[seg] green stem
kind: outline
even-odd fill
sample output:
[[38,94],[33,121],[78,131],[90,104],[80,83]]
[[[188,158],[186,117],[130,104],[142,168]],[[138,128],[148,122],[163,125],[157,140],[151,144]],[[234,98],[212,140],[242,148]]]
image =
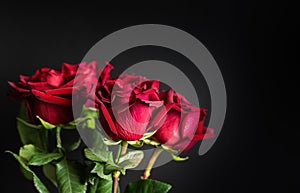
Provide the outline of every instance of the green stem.
[[120,156],[122,147],[121,143],[118,147],[118,151],[116,157],[115,162],[118,163]]
[[56,129],[56,133],[57,147],[59,151],[60,153],[62,148],[61,134],[60,136],[61,131],[61,127],[59,126],[57,126]]
[[147,167],[144,172],[143,176],[141,176],[141,179],[145,180],[148,179],[151,174],[151,171],[156,161],[159,156],[163,151],[163,149],[161,148],[156,148],[154,152],[153,153],[153,154],[148,163]]
[[121,144],[122,146],[120,156],[125,155],[128,147],[128,142],[127,141],[123,141]]
[[[118,152],[116,158],[116,162],[118,165],[118,163],[120,156],[125,155],[128,147],[128,143],[126,141],[122,141],[121,145],[119,147]],[[114,171],[112,175],[113,179],[113,186],[112,193],[117,193],[119,180],[120,175],[120,171]]]

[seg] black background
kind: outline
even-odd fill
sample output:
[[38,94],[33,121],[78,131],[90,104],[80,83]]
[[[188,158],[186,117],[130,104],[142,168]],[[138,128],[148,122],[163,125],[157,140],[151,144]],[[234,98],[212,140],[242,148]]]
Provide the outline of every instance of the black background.
[[[217,62],[225,80],[228,98],[228,109],[223,129],[213,148],[205,155],[201,157],[197,156],[198,145],[189,152],[190,160],[185,163],[172,162],[153,171],[152,178],[161,180],[173,184],[172,192],[232,192],[292,192],[299,181],[299,151],[297,147],[298,133],[296,123],[298,110],[296,104],[298,86],[296,81],[297,73],[293,68],[296,64],[296,51],[295,47],[296,43],[294,27],[298,25],[291,5],[275,5],[270,2],[263,3],[252,1],[208,1],[197,4],[185,3],[156,4],[142,1],[137,4],[123,6],[116,3],[112,5],[82,3],[78,4],[28,5],[22,4],[0,5],[0,15],[1,97],[1,147],[0,151],[1,169],[1,192],[35,192],[32,184],[24,179],[18,169],[17,164],[10,155],[3,154],[8,149],[17,152],[21,144],[17,134],[15,117],[19,107],[6,96],[8,91],[7,80],[17,81],[19,74],[32,74],[36,68],[47,66],[58,69],[63,62],[78,63],[92,46],[103,37],[117,30],[136,24],[153,23],[170,25],[184,30],[196,37],[207,47]],[[126,177],[122,179],[122,189],[131,180],[137,179],[141,175],[141,171],[129,171]],[[152,57],[165,58],[154,52]],[[204,99],[204,106],[209,106],[209,101]],[[147,56],[147,48],[142,52]],[[127,63],[134,61],[127,58]]]

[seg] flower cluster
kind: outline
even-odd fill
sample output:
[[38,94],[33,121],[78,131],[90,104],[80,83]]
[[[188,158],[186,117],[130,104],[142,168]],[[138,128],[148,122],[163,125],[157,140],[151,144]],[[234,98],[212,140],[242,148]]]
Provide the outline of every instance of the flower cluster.
[[[206,109],[197,107],[190,103],[183,95],[176,93],[172,88],[168,90],[160,90],[160,84],[159,80],[150,80],[144,77],[132,74],[123,74],[117,77],[111,77],[110,73],[113,68],[111,64],[107,63],[104,68],[99,69],[96,62],[73,65],[65,63],[60,70],[45,68],[38,69],[32,76],[28,76],[20,75],[20,79],[18,83],[8,82],[12,89],[11,95],[24,101],[26,112],[26,118],[20,122],[26,125],[33,127],[40,126],[46,129],[50,130],[57,127],[57,149],[51,151],[60,152],[56,159],[49,159],[47,164],[51,162],[57,168],[62,166],[61,162],[67,159],[63,155],[66,150],[63,145],[59,136],[61,128],[75,126],[72,108],[72,99],[85,104],[83,109],[96,109],[97,113],[96,119],[101,123],[101,127],[94,126],[104,135],[108,137],[117,144],[122,144],[124,149],[129,142],[138,141],[153,144],[158,148],[162,149],[161,146],[168,150],[179,152],[184,152],[188,150],[192,147],[200,140],[213,137],[213,130],[209,128],[204,127],[204,121],[206,114]],[[125,169],[116,163],[112,164],[112,161],[95,158],[90,154],[92,154],[96,157],[101,155],[91,152],[85,151],[86,158],[99,164],[105,163],[103,172],[96,172],[101,179],[108,179],[105,176],[112,173],[113,182],[112,192],[116,191],[116,186],[120,173]],[[59,182],[61,176],[58,170],[55,182],[61,192],[66,192],[65,188],[66,184]],[[35,143],[29,140],[23,140],[24,146],[23,149],[29,148],[29,145],[34,145],[35,149],[39,148],[41,153],[43,146],[37,147]],[[25,169],[32,161],[26,154],[22,156],[21,151],[19,156],[27,160]],[[118,160],[125,156],[126,150],[115,159]],[[90,187],[80,188],[81,192],[88,191]],[[22,132],[24,126],[19,126],[20,136]],[[34,184],[41,193],[44,187],[38,187]],[[49,148],[45,148],[43,151],[50,153]],[[111,168],[113,164],[114,168],[110,171],[106,168]],[[21,136],[22,140],[27,136]],[[145,181],[150,176],[147,175]],[[16,158],[19,155],[14,154]]]

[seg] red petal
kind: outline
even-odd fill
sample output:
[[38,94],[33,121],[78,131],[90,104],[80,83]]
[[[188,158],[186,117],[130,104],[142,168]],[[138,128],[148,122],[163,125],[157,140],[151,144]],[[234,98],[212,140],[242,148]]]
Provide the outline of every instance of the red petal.
[[56,96],[50,95],[40,91],[32,89],[31,92],[40,100],[45,102],[59,105],[68,106],[72,105],[72,101],[69,99],[64,98]]
[[30,97],[29,97],[27,101],[28,101],[27,109],[33,122],[37,122],[36,115],[40,116],[42,119],[52,124],[65,124],[73,120],[73,117],[72,106],[64,106],[50,103],[40,100],[34,96]]
[[160,124],[164,124],[162,122],[165,117],[165,116],[174,105],[175,104],[169,104],[169,105],[161,107],[159,111],[157,113],[153,113],[153,115],[152,115],[154,118],[151,123],[150,125],[149,123],[149,130],[151,126],[151,129],[156,127]]
[[174,103],[174,99],[173,101],[174,95],[174,91],[173,89],[169,89],[167,92],[163,92],[161,96],[159,97],[164,97],[160,99],[163,100],[164,100],[165,104],[167,104]]
[[104,85],[106,80],[110,77],[110,72],[113,68],[113,67],[110,63],[106,62],[106,64],[102,71],[101,72],[100,78],[101,84],[102,87]]
[[165,120],[161,127],[158,129],[154,136],[155,139],[159,142],[163,144],[165,144],[169,146],[172,146],[177,143],[180,142],[181,137],[180,136],[179,130],[180,122],[180,113],[176,111],[172,110],[170,110],[167,115]]
[[199,141],[205,139],[213,138],[214,136],[214,130],[211,128],[204,128],[205,133],[204,131],[204,133],[195,135],[192,140],[188,145],[183,151],[184,152],[188,151],[190,149]]
[[40,72],[45,73],[49,72],[51,69],[51,68],[44,67],[46,68],[42,68],[41,67]]
[[29,90],[22,88],[18,87],[15,83],[8,81],[8,84],[14,89],[19,92],[24,93],[30,93],[30,90]]
[[62,73],[56,70],[51,70],[48,74],[47,79],[47,83],[52,86],[54,87],[58,87],[63,84],[64,80],[64,77]]
[[[144,134],[146,130],[146,128],[150,119],[150,113],[151,111],[148,105],[138,100],[128,108],[121,112],[117,112],[113,115],[116,117],[116,126],[118,134],[118,138],[122,140],[132,141],[140,139]],[[116,109],[119,110],[119,108]]]
[[42,90],[47,90],[53,88],[46,82],[27,82],[27,85],[31,88],[29,89]]
[[38,80],[39,82],[39,80],[43,74],[44,73],[46,73],[50,71],[52,69],[50,68],[42,68],[37,70],[36,70],[35,74],[30,78],[32,82],[33,81]]
[[65,88],[61,88],[49,90],[46,90],[45,93],[53,95],[71,95],[73,90],[73,88],[71,87],[67,87]]
[[184,117],[183,118],[181,123],[180,130],[181,138],[192,138],[194,135],[196,131],[198,124],[198,123],[200,112],[191,112],[189,113],[185,113]]
[[195,138],[198,139],[204,139],[213,138],[214,136],[214,130],[212,128],[208,128],[204,127],[203,129],[203,133],[201,134],[199,134],[195,135]]
[[74,79],[71,80],[65,84],[60,87],[61,88],[68,87],[72,87],[74,83]]
[[160,101],[159,97],[157,93],[154,93],[149,95],[149,100],[154,101]]
[[108,126],[109,125],[111,132],[114,132],[112,133],[117,134],[117,131],[114,123],[107,109],[103,103],[101,101],[100,103],[101,113],[103,113],[103,116],[107,122]]
[[206,116],[206,109],[201,108],[200,113],[200,117],[198,127],[196,133],[197,134],[202,134],[203,132],[203,128],[204,130],[203,126],[204,124],[204,120]]
[[20,75],[19,77],[21,82],[25,83],[31,78],[28,76]]
[[75,76],[79,65],[73,65],[65,63],[62,66],[62,73],[64,77],[68,80],[69,80]]

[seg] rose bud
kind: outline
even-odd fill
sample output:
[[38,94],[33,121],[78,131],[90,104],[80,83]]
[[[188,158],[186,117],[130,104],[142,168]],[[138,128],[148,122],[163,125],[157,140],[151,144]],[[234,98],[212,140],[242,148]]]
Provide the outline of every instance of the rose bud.
[[[151,81],[143,77],[134,75],[123,74],[115,79],[107,79],[97,88],[96,99],[96,105],[100,110],[100,121],[104,130],[109,137],[115,141],[119,140],[132,141],[140,139],[146,131],[147,126],[152,116],[152,112],[159,107],[163,105],[158,96],[159,82],[155,80]],[[113,66],[107,64],[101,75],[108,77],[107,73],[109,73]]]
[[161,123],[158,123],[159,127],[156,133],[151,137],[156,141],[178,151],[187,151],[200,140],[213,137],[213,129],[203,127],[204,121],[206,114],[206,110],[202,108],[198,108],[194,106],[189,102],[181,95],[177,93],[175,94],[171,88],[169,91],[162,91],[159,95],[160,99],[164,101],[164,105],[168,108],[167,109],[165,116]]
[[[56,70],[49,68],[42,68],[37,70],[33,76],[26,76],[20,75],[20,80],[18,83],[8,82],[13,89],[12,94],[23,100],[24,100],[29,118],[32,123],[38,123],[36,117],[37,115],[44,120],[50,123],[55,125],[60,124],[65,124],[73,120],[72,103],[72,95],[74,79],[79,65],[73,65],[67,64],[65,62],[60,70]],[[80,65],[86,65],[84,62]]]

